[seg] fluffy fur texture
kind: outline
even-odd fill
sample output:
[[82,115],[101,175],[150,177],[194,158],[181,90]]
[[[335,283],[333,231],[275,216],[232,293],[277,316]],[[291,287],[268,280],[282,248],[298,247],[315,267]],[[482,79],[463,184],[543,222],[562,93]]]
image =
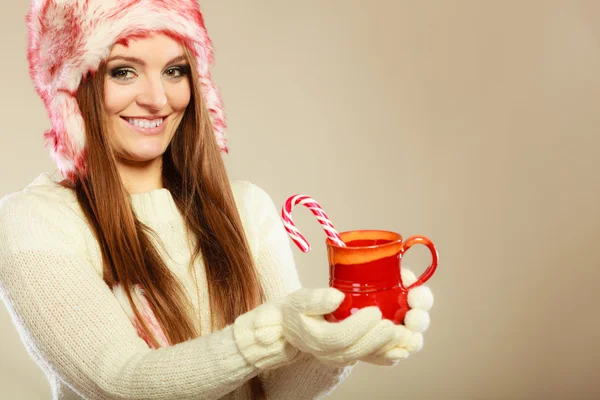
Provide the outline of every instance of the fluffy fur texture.
[[45,133],[46,144],[62,174],[68,178],[73,178],[76,172],[86,174],[85,155],[85,127],[78,105],[74,96],[83,78],[90,72],[95,72],[101,63],[108,58],[112,46],[116,43],[126,43],[130,39],[144,37],[157,32],[164,33],[186,45],[196,57],[202,94],[210,114],[218,144],[223,151],[228,152],[225,135],[226,123],[220,95],[211,78],[210,69],[213,63],[213,46],[205,28],[204,22],[197,0],[33,0],[27,19],[29,34],[28,56],[30,71],[35,87],[45,104],[53,127]]

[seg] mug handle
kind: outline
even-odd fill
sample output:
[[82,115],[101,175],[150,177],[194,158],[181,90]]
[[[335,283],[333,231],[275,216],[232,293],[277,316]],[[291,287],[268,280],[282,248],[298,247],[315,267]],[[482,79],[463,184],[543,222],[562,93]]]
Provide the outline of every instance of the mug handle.
[[[415,287],[417,287],[425,283],[433,274],[437,268],[439,256],[436,248],[432,241],[425,237],[416,235],[417,236],[412,236],[407,239],[402,246],[400,253],[402,255],[411,247],[416,244],[422,244],[426,245],[429,249],[431,253],[432,257],[432,262],[422,275],[411,285],[406,289],[407,291]],[[404,288],[404,285],[400,279],[401,286]]]

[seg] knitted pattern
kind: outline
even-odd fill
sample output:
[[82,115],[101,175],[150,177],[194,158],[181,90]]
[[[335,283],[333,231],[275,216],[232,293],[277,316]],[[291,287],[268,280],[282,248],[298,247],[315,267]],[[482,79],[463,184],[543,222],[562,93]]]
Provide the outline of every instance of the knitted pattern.
[[[200,325],[202,336],[176,345],[152,349],[139,335],[126,310],[126,303],[120,301],[102,279],[101,253],[94,235],[88,226],[72,191],[63,188],[43,174],[25,189],[0,199],[0,294],[31,357],[48,376],[54,399],[68,400],[83,399],[99,400],[124,399],[246,399],[247,393],[244,382],[257,374],[261,377],[270,400],[321,398],[335,388],[349,373],[350,369],[325,365],[309,354],[283,351],[280,329],[257,332],[244,330],[241,321],[236,328],[242,341],[236,341],[232,325],[212,333],[209,324],[211,312],[207,292],[206,276],[200,259],[195,264],[200,292],[200,305],[197,300],[193,275],[188,266],[190,255],[183,220],[168,190],[160,189],[131,196],[137,217],[157,232],[163,245],[158,247],[162,257],[188,293]],[[289,240],[280,219],[278,210],[263,190],[247,182],[231,182],[234,196],[268,301],[282,298],[300,289]],[[248,327],[259,326],[253,321]]]

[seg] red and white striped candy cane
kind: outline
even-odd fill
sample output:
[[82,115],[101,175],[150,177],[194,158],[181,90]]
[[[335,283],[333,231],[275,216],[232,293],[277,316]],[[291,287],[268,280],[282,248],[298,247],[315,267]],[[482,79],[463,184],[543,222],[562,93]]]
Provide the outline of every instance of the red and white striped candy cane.
[[308,196],[299,194],[290,197],[286,201],[282,211],[282,217],[284,224],[286,230],[296,245],[305,253],[310,251],[310,245],[294,225],[291,214],[292,209],[295,205],[300,204],[306,207],[315,215],[325,231],[326,235],[339,246],[345,247],[345,244],[331,222],[328,217],[319,204],[319,203]]

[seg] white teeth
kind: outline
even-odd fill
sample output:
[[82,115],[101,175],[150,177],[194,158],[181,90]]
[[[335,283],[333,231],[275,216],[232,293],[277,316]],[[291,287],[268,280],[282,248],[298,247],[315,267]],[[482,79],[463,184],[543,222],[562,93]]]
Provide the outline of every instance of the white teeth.
[[164,119],[162,118],[154,120],[140,119],[127,118],[126,120],[131,124],[138,127],[147,129],[152,128],[154,128],[160,126],[164,121]]

